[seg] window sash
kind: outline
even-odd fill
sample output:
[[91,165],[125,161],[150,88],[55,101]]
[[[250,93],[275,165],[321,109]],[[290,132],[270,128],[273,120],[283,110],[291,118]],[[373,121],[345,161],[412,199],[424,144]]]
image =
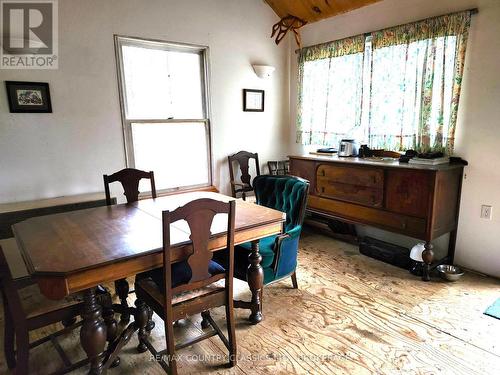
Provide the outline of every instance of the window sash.
[[[159,194],[210,186],[213,184],[213,163],[211,134],[209,90],[209,70],[208,47],[206,46],[170,42],[115,35],[115,51],[118,75],[118,80],[123,133],[124,137],[124,148],[126,160],[126,166],[129,168],[136,168],[134,153],[134,146],[132,132],[132,124],[147,123],[162,123],[166,124],[175,123],[204,123],[206,131],[207,156],[208,164],[208,181],[202,184],[186,186],[182,186],[158,190]],[[150,119],[138,118],[127,118],[127,104],[125,80],[122,50],[122,46],[131,46],[143,48],[149,48],[167,51],[198,53],[201,58],[200,68],[201,72],[203,118],[192,119],[184,118],[154,118]],[[146,195],[151,193],[147,191]]]
[[[133,131],[134,131],[133,127],[142,124],[147,125],[154,124],[158,124],[158,126],[185,125],[199,124],[204,126],[205,132],[205,140],[210,140],[210,128],[208,120],[170,120],[166,121],[158,120],[128,120],[128,127],[130,134],[131,148],[134,144]],[[175,186],[158,190],[161,193],[173,192],[210,186],[212,181],[211,158],[211,150],[210,143],[206,141],[206,150],[208,183],[204,183],[187,185]],[[158,177],[156,178],[157,186],[159,186],[160,180],[160,173],[158,173]],[[136,165],[135,158],[134,160],[134,166]],[[134,157],[133,153],[131,156]]]

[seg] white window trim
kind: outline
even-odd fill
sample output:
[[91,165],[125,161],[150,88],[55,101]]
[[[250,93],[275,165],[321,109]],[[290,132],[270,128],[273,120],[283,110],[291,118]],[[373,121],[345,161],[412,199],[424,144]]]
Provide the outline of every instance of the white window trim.
[[[204,123],[206,132],[207,141],[208,181],[206,184],[201,184],[157,190],[159,194],[213,186],[213,159],[212,154],[211,119],[211,112],[209,82],[209,47],[207,46],[189,44],[139,38],[119,35],[114,34],[115,56],[117,66],[118,80],[118,87],[120,103],[126,165],[129,168],[135,168],[134,154],[132,132],[132,123],[160,123],[164,124],[175,123]],[[204,114],[204,119],[127,119],[126,112],[126,94],[122,52],[121,45],[131,45],[143,47],[151,46],[157,49],[161,49],[169,51],[181,51],[198,52],[201,56],[202,60],[201,73],[203,89],[203,95],[202,99]]]

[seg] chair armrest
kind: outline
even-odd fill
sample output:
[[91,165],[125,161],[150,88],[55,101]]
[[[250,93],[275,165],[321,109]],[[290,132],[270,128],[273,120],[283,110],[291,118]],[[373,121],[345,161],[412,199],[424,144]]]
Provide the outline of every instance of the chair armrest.
[[293,241],[297,241],[300,236],[301,230],[302,229],[301,225],[297,225],[291,230],[276,237],[275,242],[274,250],[275,254],[274,271],[277,273],[280,262],[282,256],[282,252],[287,246],[291,246]]
[[234,182],[236,181],[231,181],[231,183],[230,181],[231,185],[235,186],[246,187],[250,187],[250,185],[249,184]]
[[277,243],[281,243],[286,240],[288,239],[292,239],[300,236],[301,231],[302,227],[301,225],[298,225],[293,228],[294,229],[289,230],[289,231],[277,236],[275,241],[276,245]]

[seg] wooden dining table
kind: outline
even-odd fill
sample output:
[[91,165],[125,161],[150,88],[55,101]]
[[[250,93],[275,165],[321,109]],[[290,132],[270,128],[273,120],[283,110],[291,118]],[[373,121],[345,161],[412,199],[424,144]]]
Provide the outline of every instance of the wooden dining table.
[[[71,294],[82,293],[84,302],[83,323],[80,334],[81,343],[91,363],[90,374],[101,374],[117,361],[120,350],[130,339],[134,332],[138,331],[140,352],[147,350],[143,342],[152,328],[151,321],[152,310],[141,300],[135,300],[135,307],[130,307],[125,311],[120,311],[120,306],[110,304],[103,309],[96,289],[98,285],[122,279],[163,266],[162,229],[162,211],[172,210],[196,199],[209,198],[227,202],[235,198],[212,192],[191,192],[143,200],[129,204],[122,204],[63,213],[33,218],[13,225],[13,231],[29,272],[36,280],[42,294],[51,299],[61,299]],[[262,305],[263,271],[260,263],[262,258],[259,252],[259,239],[281,233],[285,219],[285,213],[237,199],[235,221],[235,244],[251,242],[252,246],[247,273],[247,280],[252,297],[250,301],[235,301],[235,308],[248,308],[251,312],[248,320],[255,325],[262,320]],[[192,251],[189,228],[184,220],[171,224],[172,261],[177,262],[186,259]],[[220,214],[215,216],[212,224],[209,248],[214,252],[225,247],[227,218]],[[121,312],[134,316],[133,320],[119,335],[114,313]]]

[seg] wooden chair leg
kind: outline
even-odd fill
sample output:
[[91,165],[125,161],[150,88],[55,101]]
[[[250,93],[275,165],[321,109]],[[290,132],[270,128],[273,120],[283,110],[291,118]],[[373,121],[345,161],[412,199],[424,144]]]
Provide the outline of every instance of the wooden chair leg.
[[76,317],[66,320],[63,320],[61,321],[62,325],[66,328],[71,326],[76,323],[77,319]]
[[175,355],[175,342],[173,332],[173,321],[166,316],[165,323],[165,333],[167,346],[167,350],[168,366],[170,369],[170,375],[177,375],[177,367]]
[[15,333],[14,328],[14,323],[10,312],[4,303],[4,313],[5,317],[4,328],[4,351],[7,364],[8,368],[11,369],[15,368],[16,362],[14,344]]
[[298,289],[298,285],[297,281],[296,272],[294,272],[291,276],[293,288],[296,289]]
[[208,318],[210,317],[210,311],[206,310],[201,313],[202,319],[201,324],[201,328],[203,329],[207,329],[210,325]]
[[237,351],[235,331],[234,313],[233,302],[231,299],[226,305],[226,320],[228,333],[229,349],[229,366],[234,367],[237,363]]
[[115,281],[115,289],[116,293],[119,297],[122,306],[124,311],[121,315],[121,322],[125,324],[129,322],[130,320],[130,316],[131,315],[126,312],[128,308],[128,304],[127,300],[129,292],[129,285],[127,280],[125,279],[120,279]]
[[29,336],[28,332],[21,329],[16,330],[16,365],[14,373],[17,375],[23,375],[29,373]]
[[167,342],[167,365],[170,369],[169,374],[173,375],[177,375],[177,362],[175,356],[175,351],[174,328],[174,322],[172,314],[172,306],[165,308],[165,339]]
[[149,333],[150,332],[155,328],[155,323],[153,319],[153,313],[154,313],[152,308],[148,306],[147,308],[148,310],[148,323],[146,327],[146,329]]

